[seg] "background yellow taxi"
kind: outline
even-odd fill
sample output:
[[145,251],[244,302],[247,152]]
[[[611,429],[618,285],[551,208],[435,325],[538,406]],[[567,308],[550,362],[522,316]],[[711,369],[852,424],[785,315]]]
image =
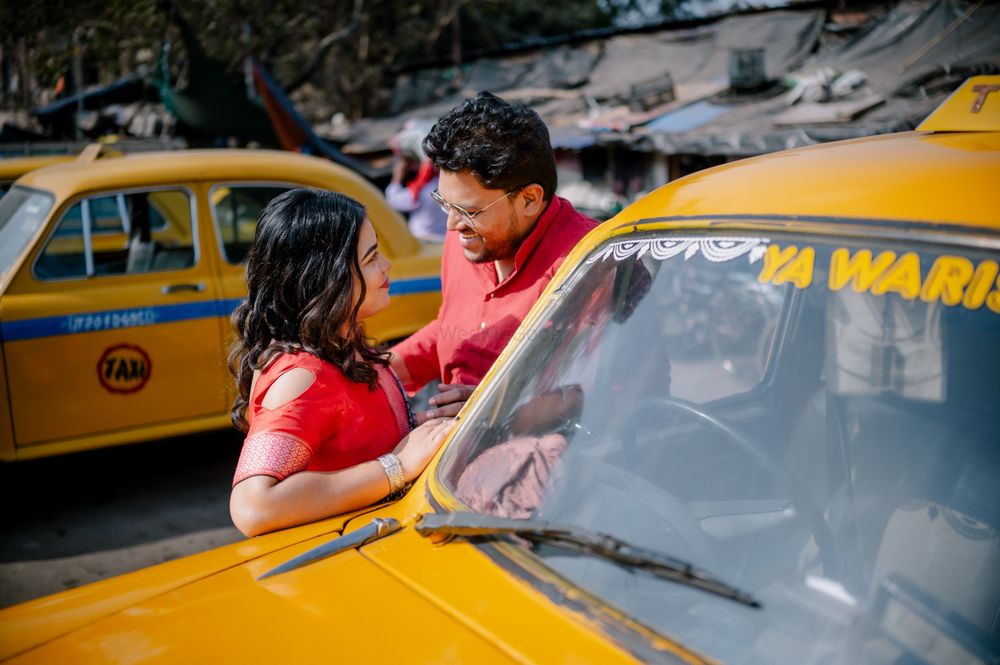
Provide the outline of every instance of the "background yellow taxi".
[[245,293],[243,266],[260,210],[272,197],[290,188],[306,186],[340,191],[363,202],[393,267],[392,305],[368,324],[369,334],[383,342],[405,337],[434,317],[440,301],[440,247],[420,243],[374,187],[345,169],[321,159],[281,152],[220,150],[150,153],[96,160],[98,151],[86,151],[78,160],[27,172],[0,201],[0,336],[3,352],[0,367],[0,460],[19,460],[227,426],[231,397],[226,355],[232,332],[228,316]]
[[75,157],[68,155],[34,155],[32,156],[24,156],[0,158],[0,196],[10,189],[14,182],[25,173],[47,166],[71,161]]
[[721,167],[665,186],[595,230],[575,249],[463,412],[443,449],[404,498],[362,511],[257,538],[0,612],[0,655],[14,662],[399,662],[932,663],[996,663],[1000,580],[1000,435],[996,409],[1000,392],[1000,221],[988,195],[1000,176],[1000,94],[986,99],[982,115],[971,119],[979,85],[1000,85],[997,79],[973,80],[961,90],[920,131],[790,151]]

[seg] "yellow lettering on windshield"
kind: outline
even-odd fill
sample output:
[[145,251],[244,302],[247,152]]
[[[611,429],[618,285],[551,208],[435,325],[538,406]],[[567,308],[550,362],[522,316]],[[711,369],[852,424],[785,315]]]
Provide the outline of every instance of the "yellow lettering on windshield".
[[871,287],[870,292],[875,295],[883,295],[888,292],[895,292],[905,299],[912,300],[919,295],[921,288],[921,281],[919,257],[915,253],[909,252],[899,257]]
[[978,265],[964,294],[963,305],[972,310],[979,309],[986,301],[1000,268],[995,261],[987,260]]
[[[989,309],[995,313],[1000,314],[1000,290],[993,290],[986,299],[986,304]],[[997,286],[1000,287],[1000,280],[998,280]]]
[[920,299],[926,302],[933,302],[939,299],[946,305],[953,306],[962,302],[965,288],[973,277],[974,269],[972,262],[964,257],[943,255],[936,259],[926,279],[920,292]]
[[[979,309],[984,305],[1000,315],[1000,261],[986,260],[977,264],[964,256],[944,255],[937,256],[924,279],[922,275],[920,257],[914,251],[897,256],[893,251],[883,251],[876,255],[869,249],[851,250],[842,246],[833,250],[830,257],[827,285],[831,291],[839,291],[849,287],[856,293],[869,293],[879,296],[894,292],[906,300],[920,299],[926,303],[940,302],[947,306],[961,305],[971,310]],[[764,264],[758,276],[758,282],[778,285],[790,283],[801,289],[811,286],[814,274],[815,252],[813,247],[784,246],[769,244],[764,254]]]
[[771,281],[774,277],[778,270],[784,266],[793,258],[797,251],[797,247],[793,246],[782,248],[774,244],[767,246],[764,256],[764,265],[758,277],[759,283],[765,283]]
[[880,253],[873,263],[871,251],[866,249],[858,251],[852,256],[847,248],[838,248],[832,254],[828,280],[830,289],[834,291],[841,290],[849,281],[854,291],[860,293],[868,290],[876,279],[880,277],[895,259],[895,254],[890,251]]
[[799,251],[795,246],[780,248],[775,245],[769,245],[766,252],[764,265],[758,277],[758,281],[762,283],[769,282],[778,285],[791,282],[798,288],[806,288],[812,283],[815,252],[810,246]]
[[812,282],[815,252],[813,248],[807,247],[798,252],[792,260],[785,266],[780,269],[773,280],[775,284],[781,284],[787,282],[791,282],[798,288],[807,288]]

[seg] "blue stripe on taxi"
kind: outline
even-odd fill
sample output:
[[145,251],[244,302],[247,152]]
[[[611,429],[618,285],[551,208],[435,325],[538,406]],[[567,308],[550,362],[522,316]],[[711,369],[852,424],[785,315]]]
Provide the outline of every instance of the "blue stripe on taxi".
[[[181,304],[91,312],[60,316],[36,318],[0,323],[0,338],[8,342],[95,331],[128,328],[204,318],[230,315],[242,299],[225,299]],[[406,295],[441,291],[440,277],[423,278],[403,279],[391,282],[389,296]]]

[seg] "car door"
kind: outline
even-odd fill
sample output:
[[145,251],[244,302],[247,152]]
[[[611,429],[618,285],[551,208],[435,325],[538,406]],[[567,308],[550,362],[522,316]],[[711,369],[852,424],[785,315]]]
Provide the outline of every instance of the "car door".
[[219,328],[219,289],[200,242],[194,192],[183,186],[173,186],[94,194],[64,206],[31,256],[12,282],[3,300],[4,343],[15,437],[19,457],[36,445],[73,449],[145,439],[224,424],[227,405]]

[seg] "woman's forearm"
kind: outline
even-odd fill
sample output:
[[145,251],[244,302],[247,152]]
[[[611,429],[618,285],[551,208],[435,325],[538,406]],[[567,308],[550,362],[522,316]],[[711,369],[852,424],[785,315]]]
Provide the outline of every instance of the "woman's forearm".
[[294,474],[280,481],[270,476],[252,476],[233,487],[230,505],[231,515],[235,525],[248,537],[330,517],[372,504],[389,494],[390,486],[384,468],[379,461],[370,461],[342,470],[328,473],[305,471]]

